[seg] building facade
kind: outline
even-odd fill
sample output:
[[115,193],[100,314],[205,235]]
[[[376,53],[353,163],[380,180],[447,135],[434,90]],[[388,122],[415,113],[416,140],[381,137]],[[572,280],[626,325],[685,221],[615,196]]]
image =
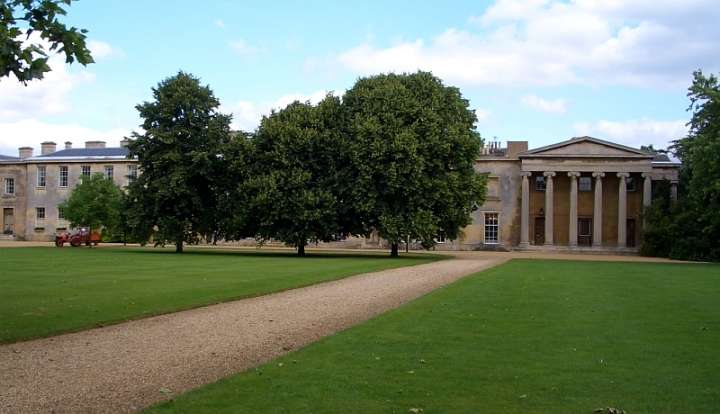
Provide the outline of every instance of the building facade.
[[[487,175],[487,194],[485,202],[473,214],[471,224],[463,229],[458,240],[438,239],[437,249],[454,250],[503,250],[524,249],[635,252],[640,244],[643,208],[651,203],[653,182],[669,180],[675,198],[680,165],[663,155],[650,154],[636,149],[590,137],[580,137],[529,151],[527,141],[509,141],[504,149],[494,142],[483,149],[475,164],[476,172]],[[66,230],[69,225],[58,208],[82,177],[101,172],[122,188],[138,175],[137,161],[127,158],[126,140],[117,148],[106,148],[103,141],[88,141],[84,148],[74,149],[69,141],[59,152],[53,142],[42,143],[40,155],[33,156],[33,148],[20,148],[18,157],[0,156],[0,201],[2,238],[25,240],[51,240],[58,231]],[[385,247],[385,242],[374,233],[370,238],[354,238],[326,245],[334,247],[367,248]]]
[[26,240],[52,240],[57,232],[68,229],[69,224],[58,207],[70,194],[83,177],[101,173],[121,187],[127,186],[138,175],[137,162],[128,158],[127,141],[123,141],[120,147],[112,148],[106,147],[104,141],[87,141],[84,148],[72,148],[72,142],[66,142],[64,149],[58,150],[55,142],[45,142],[41,144],[41,154],[33,155],[33,149],[29,147],[20,147],[18,157],[0,156],[0,209],[2,213],[0,220],[1,237],[5,239]]
[[680,164],[672,161],[665,155],[650,154],[637,149],[590,137],[580,137],[528,151],[527,141],[509,141],[506,148],[501,148],[495,143],[485,148],[476,162],[475,168],[478,173],[487,175],[488,179],[486,202],[473,214],[473,223],[465,228],[459,240],[440,243],[439,248],[468,250],[483,249],[571,250],[633,252],[637,250],[640,243],[643,208],[651,203],[653,182],[668,180],[676,198]]

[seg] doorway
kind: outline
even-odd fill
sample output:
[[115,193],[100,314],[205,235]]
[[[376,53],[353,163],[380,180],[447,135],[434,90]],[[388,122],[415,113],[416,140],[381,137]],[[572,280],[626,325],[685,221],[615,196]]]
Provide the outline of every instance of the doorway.
[[534,236],[534,245],[543,245],[545,242],[545,217],[535,217]]
[[592,246],[592,218],[578,218],[578,239],[577,241],[580,246]]
[[627,219],[626,236],[626,247],[636,247],[636,219]]
[[10,235],[14,234],[14,212],[12,208],[4,208],[3,211],[2,233],[6,235]]

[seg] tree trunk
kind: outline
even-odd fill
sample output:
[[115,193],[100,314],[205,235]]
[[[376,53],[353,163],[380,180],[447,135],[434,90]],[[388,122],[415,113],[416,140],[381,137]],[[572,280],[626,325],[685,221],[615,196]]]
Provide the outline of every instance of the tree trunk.
[[298,256],[305,256],[305,245],[303,244],[299,244],[297,247],[298,251],[298,253],[297,251]]
[[176,253],[182,253],[183,251],[183,241],[181,240],[176,242]]
[[398,247],[399,247],[397,242],[391,244],[391,252],[390,256],[393,257],[398,257]]

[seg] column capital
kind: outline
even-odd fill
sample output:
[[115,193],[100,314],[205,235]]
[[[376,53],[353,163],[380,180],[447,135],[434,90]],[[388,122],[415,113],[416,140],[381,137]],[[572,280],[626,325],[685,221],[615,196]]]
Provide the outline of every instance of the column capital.
[[532,172],[527,171],[523,171],[520,173],[521,177],[525,177],[526,178],[531,176],[532,174]]
[[605,175],[605,173],[603,172],[593,172],[592,175],[594,177],[597,179],[600,179],[604,177]]
[[653,177],[652,178],[652,173],[650,172],[645,172],[641,174],[642,178],[648,178],[652,179]]
[[551,171],[547,171],[542,174],[546,177],[550,177],[551,178],[555,176],[556,174],[556,173]]
[[629,173],[625,172],[618,172],[617,175],[617,177],[622,179],[623,178],[627,178],[631,175]]
[[567,176],[571,178],[575,178],[580,176],[581,175],[580,172],[576,172],[572,171],[571,172],[567,172]]

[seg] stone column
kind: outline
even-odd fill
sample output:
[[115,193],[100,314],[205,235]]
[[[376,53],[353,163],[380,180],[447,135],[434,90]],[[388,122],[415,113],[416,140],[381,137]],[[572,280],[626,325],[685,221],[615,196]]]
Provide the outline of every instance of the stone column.
[[553,221],[554,215],[554,196],[553,177],[557,174],[554,172],[543,172],[546,179],[545,200],[545,245],[554,245],[553,237],[554,225]]
[[592,174],[595,179],[594,200],[593,223],[593,241],[592,243],[593,247],[600,247],[602,244],[602,178],[606,175],[602,172],[596,172]]
[[643,173],[642,176],[644,178],[643,185],[643,206],[648,207],[652,204],[652,182],[651,173]]
[[671,201],[675,202],[676,201],[678,200],[678,181],[671,181],[671,191],[670,195],[671,197]]
[[618,206],[618,236],[617,247],[626,247],[627,233],[627,185],[626,180],[630,173],[621,172],[616,174],[619,179]]
[[570,200],[569,207],[570,205],[569,220],[569,237],[568,244],[571,248],[577,246],[577,207],[578,183],[577,177],[581,176],[579,172],[568,172],[567,174],[570,179]]
[[521,222],[520,247],[528,247],[529,243],[529,177],[531,176],[531,172],[521,172],[522,179],[521,190]]

